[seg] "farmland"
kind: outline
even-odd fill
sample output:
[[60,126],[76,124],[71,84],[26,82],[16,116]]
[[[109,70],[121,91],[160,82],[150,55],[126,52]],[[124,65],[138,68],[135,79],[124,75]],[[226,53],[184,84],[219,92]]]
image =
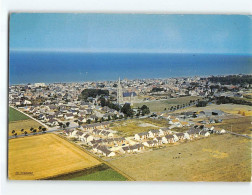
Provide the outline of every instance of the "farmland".
[[30,119],[29,117],[14,109],[10,107],[9,108],[9,122],[17,121],[21,120],[25,120]]
[[217,135],[195,141],[173,145],[171,145],[161,149],[151,151],[147,151],[141,154],[122,157],[110,161],[110,163],[137,180],[154,181],[251,181],[251,140],[227,134],[225,135]]
[[29,120],[22,120],[11,122],[9,122],[9,128],[8,133],[10,137],[12,134],[12,130],[16,130],[15,131],[17,134],[18,135],[22,134],[21,129],[23,129],[29,133],[31,132],[29,131],[32,126],[34,129],[38,129],[39,126],[43,126],[41,124],[37,122],[32,119],[27,119]]
[[123,120],[118,122],[114,122],[112,126],[111,124],[111,129],[115,130],[122,134],[126,136],[132,136],[136,133],[144,132],[149,130],[152,129],[158,129],[161,127],[167,127],[169,126],[168,121],[167,121],[163,119],[158,120],[147,118],[149,119],[129,119],[125,121]]
[[168,111],[170,107],[180,105],[187,103],[189,103],[191,99],[192,100],[202,99],[201,97],[194,96],[190,96],[186,97],[173,98],[166,100],[152,101],[148,102],[136,103],[135,102],[134,107],[142,107],[140,106],[145,105],[149,107],[151,112],[163,112],[165,108],[166,108]]
[[9,179],[14,180],[26,180],[43,179],[77,171],[89,168],[101,164],[101,162],[97,160],[77,147],[66,141],[54,134],[47,134],[43,135],[39,135],[30,137],[20,138],[13,139],[9,140],[8,161],[8,175]]

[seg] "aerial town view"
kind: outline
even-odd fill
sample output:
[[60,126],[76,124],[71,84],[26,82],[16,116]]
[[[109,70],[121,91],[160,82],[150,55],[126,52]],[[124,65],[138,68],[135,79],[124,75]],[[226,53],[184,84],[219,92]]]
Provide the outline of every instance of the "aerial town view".
[[206,181],[251,182],[252,66],[252,54],[251,45],[248,40],[251,16],[198,15],[91,14],[24,14],[11,14],[10,19],[9,83],[8,132],[8,180],[67,180],[120,181]]

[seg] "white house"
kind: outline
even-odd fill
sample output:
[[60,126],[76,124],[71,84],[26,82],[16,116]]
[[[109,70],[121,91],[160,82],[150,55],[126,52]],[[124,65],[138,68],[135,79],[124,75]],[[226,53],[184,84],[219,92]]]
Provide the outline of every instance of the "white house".
[[164,144],[168,143],[172,143],[176,142],[176,140],[174,136],[175,135],[167,135],[163,137],[162,136],[162,141]]
[[136,140],[140,140],[147,139],[149,137],[149,133],[147,132],[143,132],[141,133],[135,134],[134,139]]

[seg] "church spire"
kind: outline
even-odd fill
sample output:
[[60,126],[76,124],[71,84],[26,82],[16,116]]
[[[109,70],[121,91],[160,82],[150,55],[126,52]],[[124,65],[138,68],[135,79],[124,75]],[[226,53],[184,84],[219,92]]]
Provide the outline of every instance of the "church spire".
[[120,76],[118,80],[117,91],[117,102],[119,105],[123,103],[123,95],[122,88],[120,80]]

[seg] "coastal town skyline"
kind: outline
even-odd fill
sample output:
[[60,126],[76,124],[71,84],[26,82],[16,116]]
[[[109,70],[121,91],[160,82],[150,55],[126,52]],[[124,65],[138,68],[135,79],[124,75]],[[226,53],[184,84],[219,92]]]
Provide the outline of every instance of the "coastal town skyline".
[[9,44],[8,125],[8,180],[55,180],[130,181],[228,181],[251,182],[251,149],[252,83],[251,16],[232,15],[113,14],[12,13],[10,17]]

